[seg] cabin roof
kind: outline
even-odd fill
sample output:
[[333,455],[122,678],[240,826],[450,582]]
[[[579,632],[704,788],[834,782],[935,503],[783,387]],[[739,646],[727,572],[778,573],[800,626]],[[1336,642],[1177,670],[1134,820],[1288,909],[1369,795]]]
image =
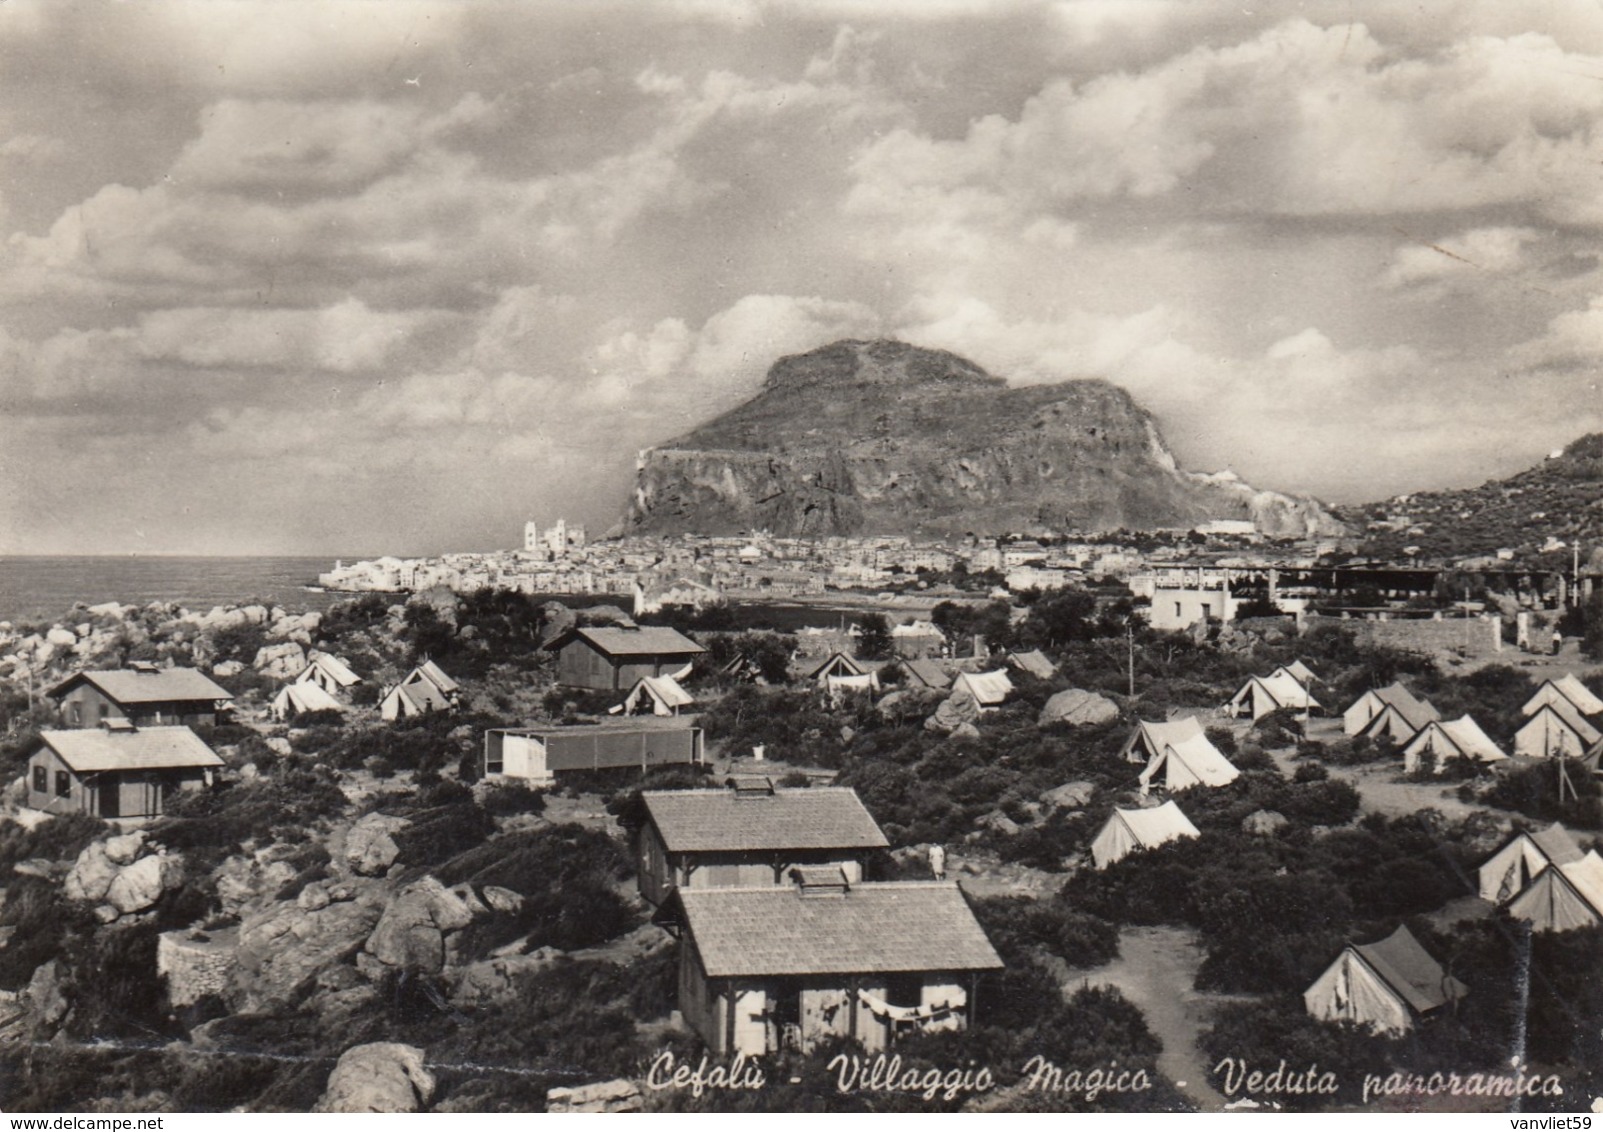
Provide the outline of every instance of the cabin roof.
[[199,671],[191,668],[157,668],[146,671],[129,669],[81,671],[68,677],[51,689],[49,696],[59,698],[80,682],[89,682],[117,704],[157,703],[187,701],[224,701],[233,699],[233,695]]
[[853,789],[842,787],[810,787],[743,795],[729,789],[646,791],[641,796],[668,852],[723,852],[888,847],[888,841]]
[[194,767],[221,767],[225,762],[187,726],[157,726],[114,730],[82,729],[40,732],[42,741],[74,771],[80,773],[172,769]]
[[999,969],[1004,966],[955,882],[893,882],[855,885],[839,893],[809,895],[793,885],[740,888],[676,889],[658,913],[659,920],[677,921],[688,928],[708,977],[976,971]]
[[552,641],[548,647],[559,648],[574,639],[581,639],[604,654],[613,657],[699,654],[705,651],[703,647],[674,629],[662,626],[647,626],[634,628],[608,627],[578,627]]

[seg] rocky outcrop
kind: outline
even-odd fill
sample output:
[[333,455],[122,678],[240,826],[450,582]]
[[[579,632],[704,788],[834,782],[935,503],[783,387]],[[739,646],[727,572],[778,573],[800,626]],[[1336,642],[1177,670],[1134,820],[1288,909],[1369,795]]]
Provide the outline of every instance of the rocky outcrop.
[[1064,809],[1080,809],[1089,804],[1096,792],[1095,784],[1087,781],[1076,781],[1067,783],[1044,792],[1040,796],[1041,802],[1051,810]]
[[967,726],[971,728],[980,715],[979,705],[971,696],[964,694],[954,694],[941,702],[934,713],[925,720],[924,728],[929,731],[952,735],[961,727]]
[[1077,726],[1107,723],[1118,717],[1118,708],[1108,699],[1098,694],[1080,689],[1068,689],[1057,693],[1048,699],[1038,716],[1038,726],[1044,727],[1054,723],[1064,723]]
[[394,834],[410,825],[408,819],[372,812],[359,820],[346,834],[343,857],[350,869],[361,876],[378,876],[386,872],[399,858],[399,847],[393,838]]
[[307,665],[305,652],[301,645],[292,641],[264,646],[257,652],[253,661],[253,668],[262,675],[270,678],[291,679],[300,675]]
[[638,1112],[644,1110],[640,1087],[634,1081],[619,1078],[580,1086],[559,1087],[548,1090],[546,1098],[546,1112],[551,1113]]
[[952,353],[882,341],[844,341],[775,362],[754,399],[681,437],[640,454],[635,492],[623,524],[626,533],[730,534],[759,528],[781,535],[986,532],[1184,528],[1215,519],[1251,520],[1266,534],[1294,536],[1343,532],[1340,525],[1318,502],[1257,490],[1228,474],[1196,475],[1180,470],[1151,417],[1121,388],[1097,379],[1015,388]]
[[141,912],[153,907],[166,892],[180,887],[183,881],[182,857],[159,851],[142,855],[147,848],[143,831],[93,842],[82,850],[65,878],[63,892],[68,899],[98,903],[96,914],[104,922],[111,922],[123,915]]
[[416,1112],[426,1108],[436,1089],[435,1078],[425,1067],[423,1050],[399,1043],[379,1042],[352,1047],[342,1054],[329,1078],[324,1094],[313,1111],[332,1113],[378,1112],[383,1113]]
[[475,917],[489,911],[468,889],[450,890],[433,877],[427,877],[404,888],[389,902],[365,946],[365,952],[389,968],[436,974],[444,969],[447,956],[446,935],[469,926]]
[[325,968],[347,961],[361,950],[383,913],[382,894],[362,893],[359,898],[338,901],[316,910],[303,909],[295,902],[280,902],[255,915],[246,917],[240,925],[237,961],[228,996],[242,1012],[257,1012],[279,1008],[293,1003]]

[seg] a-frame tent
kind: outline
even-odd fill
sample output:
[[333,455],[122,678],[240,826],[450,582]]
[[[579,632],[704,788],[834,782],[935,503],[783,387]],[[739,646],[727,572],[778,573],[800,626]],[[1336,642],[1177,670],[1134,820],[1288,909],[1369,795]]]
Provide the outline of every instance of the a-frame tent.
[[1307,1013],[1322,1020],[1350,1022],[1392,1035],[1409,1032],[1420,1018],[1466,995],[1468,988],[1443,970],[1406,927],[1399,927],[1391,936],[1371,944],[1349,945],[1303,994]]
[[1556,822],[1544,830],[1518,833],[1478,868],[1480,897],[1496,905],[1506,903],[1524,890],[1529,883],[1545,869],[1579,860],[1583,855],[1580,847],[1560,823]]
[[1580,757],[1603,736],[1600,731],[1575,711],[1567,701],[1555,699],[1542,704],[1531,714],[1515,733],[1513,751],[1518,756],[1549,758],[1554,757]]
[[1510,916],[1531,922],[1533,931],[1549,932],[1591,927],[1603,923],[1603,861],[1594,850],[1578,860],[1544,869],[1507,905]]
[[1090,844],[1096,868],[1100,870],[1134,852],[1155,847],[1177,839],[1199,837],[1200,833],[1181,810],[1177,803],[1172,799],[1157,807],[1133,810],[1116,809]]

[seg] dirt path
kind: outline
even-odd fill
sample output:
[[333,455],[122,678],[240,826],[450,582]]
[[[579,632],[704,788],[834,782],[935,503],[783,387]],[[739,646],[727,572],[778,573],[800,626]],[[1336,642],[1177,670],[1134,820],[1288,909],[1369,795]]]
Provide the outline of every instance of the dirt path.
[[1086,986],[1113,986],[1142,1011],[1151,1030],[1164,1044],[1157,1068],[1203,1111],[1221,1111],[1227,1100],[1209,1085],[1208,1064],[1196,1042],[1200,1032],[1209,1024],[1214,1007],[1234,997],[1197,992],[1193,985],[1202,957],[1194,931],[1170,927],[1132,927],[1120,931],[1120,956],[1109,964],[1091,970],[1063,968],[1059,969],[1066,995]]
[[[1460,819],[1475,813],[1485,812],[1483,808],[1464,802],[1456,796],[1458,782],[1414,782],[1401,780],[1401,756],[1361,767],[1327,767],[1331,778],[1349,782],[1359,792],[1361,813],[1379,813],[1392,817],[1411,815],[1428,808],[1437,810],[1450,819]],[[1289,778],[1298,765],[1294,750],[1288,748],[1269,752],[1278,766]],[[1341,737],[1338,722],[1336,737]],[[1314,738],[1327,738],[1316,734]]]

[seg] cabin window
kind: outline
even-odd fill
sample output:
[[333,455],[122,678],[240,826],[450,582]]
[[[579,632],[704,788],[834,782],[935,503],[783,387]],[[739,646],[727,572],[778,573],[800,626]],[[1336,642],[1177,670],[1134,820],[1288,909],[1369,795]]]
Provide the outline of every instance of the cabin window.
[[48,792],[48,773],[46,767],[39,765],[35,765],[32,772],[32,788],[34,792],[42,794]]
[[55,777],[56,796],[66,798],[71,796],[71,779],[69,773],[62,770],[57,770]]

